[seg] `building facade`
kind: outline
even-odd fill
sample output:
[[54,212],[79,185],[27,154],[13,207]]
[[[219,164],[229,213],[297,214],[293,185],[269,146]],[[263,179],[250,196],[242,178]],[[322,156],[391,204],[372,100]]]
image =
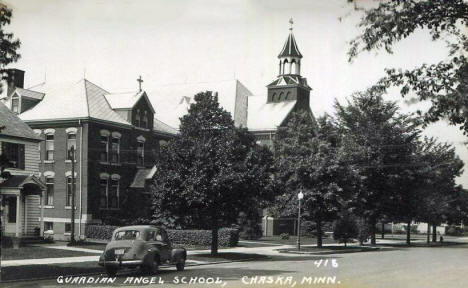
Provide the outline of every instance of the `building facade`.
[[[40,178],[46,185],[44,206],[44,231],[53,231],[54,239],[68,240],[71,230],[72,197],[73,185],[75,186],[75,234],[77,238],[85,236],[86,224],[98,223],[113,217],[119,218],[125,213],[136,213],[140,211],[123,211],[126,203],[132,199],[138,191],[130,187],[137,175],[141,177],[142,172],[149,172],[158,156],[160,144],[175,136],[177,131],[155,118],[155,111],[145,92],[139,91],[130,93],[112,94],[84,78],[79,82],[67,84],[62,87],[42,87],[43,91],[35,91],[23,88],[23,83],[17,82],[9,86],[10,92],[3,101],[25,121],[41,139],[39,164]],[[33,105],[29,105],[26,95],[39,95],[43,97]],[[15,70],[15,74],[23,74],[23,71]],[[14,79],[24,79],[23,75]]]
[[26,237],[40,236],[43,229],[43,209],[40,208],[40,203],[44,201],[45,185],[40,179],[40,155],[39,146],[42,139],[2,103],[0,103],[0,200],[1,230],[3,236]]

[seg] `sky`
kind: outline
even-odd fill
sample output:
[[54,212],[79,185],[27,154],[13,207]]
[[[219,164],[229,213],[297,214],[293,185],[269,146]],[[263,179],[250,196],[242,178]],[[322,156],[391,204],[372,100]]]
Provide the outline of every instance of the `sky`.
[[[311,108],[316,116],[334,112],[333,103],[337,100],[343,104],[352,92],[363,90],[378,80],[386,67],[412,68],[424,63],[434,63],[445,59],[447,52],[444,43],[432,41],[427,31],[420,31],[396,45],[393,56],[382,52],[363,53],[351,63],[348,62],[349,41],[360,33],[356,25],[363,13],[344,0],[231,0],[181,0],[175,1],[165,0],[40,0],[3,0],[13,11],[12,23],[6,28],[21,40],[21,59],[13,66],[26,71],[25,86],[29,87],[42,82],[55,83],[78,80],[84,77],[111,92],[137,91],[138,85],[136,79],[141,75],[144,81],[143,90],[150,91],[158,87],[183,83],[213,82],[238,79],[255,95],[266,95],[266,85],[276,78],[278,69],[278,55],[288,35],[290,25],[288,21],[292,17],[294,21],[293,29],[298,46],[303,55],[301,71],[311,87]],[[467,136],[463,136],[459,129],[442,121],[427,128],[425,134],[454,144],[460,157],[468,164]],[[403,111],[410,112],[418,109],[419,105],[407,105],[394,89],[385,98],[400,102]],[[468,167],[458,182],[468,188]],[[359,0],[358,7],[366,8],[372,5],[371,0]],[[155,102],[156,118],[158,106]]]

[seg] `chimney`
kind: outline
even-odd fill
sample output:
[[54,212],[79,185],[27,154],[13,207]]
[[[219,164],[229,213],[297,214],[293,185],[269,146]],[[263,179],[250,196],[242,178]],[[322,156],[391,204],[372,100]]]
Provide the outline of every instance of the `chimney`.
[[14,68],[10,69],[6,69],[7,75],[7,81],[8,85],[7,92],[7,96],[10,96],[13,91],[17,88],[24,88],[24,77],[25,71]]

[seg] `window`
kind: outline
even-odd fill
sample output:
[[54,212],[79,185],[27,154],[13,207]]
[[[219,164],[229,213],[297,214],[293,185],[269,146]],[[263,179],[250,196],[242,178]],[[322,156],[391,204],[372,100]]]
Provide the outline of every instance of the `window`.
[[109,141],[109,136],[101,136],[100,144],[101,142],[100,160],[102,162],[108,162],[109,158],[108,160]]
[[71,148],[73,147],[74,149],[73,158],[76,159],[76,148],[77,150],[76,141],[76,134],[70,134],[72,133],[68,134],[67,135],[67,160],[71,160],[72,158]]
[[133,240],[140,239],[140,231],[134,230],[122,230],[124,231],[119,231],[114,234],[114,240]]
[[145,111],[143,116],[141,126],[144,128],[148,128],[148,118],[147,111]]
[[71,223],[65,223],[65,233],[71,233]]
[[111,149],[111,162],[114,163],[119,163],[120,159],[119,160],[120,148],[120,139],[116,137],[114,137],[112,138]]
[[25,146],[24,144],[20,144],[7,142],[1,142],[0,141],[2,154],[6,156],[6,157],[9,162],[9,168],[25,169]]
[[7,209],[8,217],[8,223],[16,223],[17,209],[16,211],[17,205],[17,201],[16,197],[7,197],[6,200],[8,204],[8,211]]
[[100,179],[100,206],[101,208],[105,208],[109,207],[107,205],[108,189],[107,191],[108,185],[108,179]]
[[[66,200],[66,206],[70,207],[71,206],[72,198],[72,192],[73,194],[72,185],[72,178],[70,175],[68,178],[67,176]],[[73,179],[75,180],[73,184],[74,184],[75,189],[76,191],[76,178]]]
[[52,230],[53,232],[53,222],[44,222],[44,231],[47,231]]
[[15,97],[12,97],[11,108],[12,112],[17,113],[15,114],[19,114],[19,98],[17,96],[13,96]]
[[137,165],[140,166],[144,166],[144,142],[138,142],[137,153]]
[[140,125],[140,110],[137,110],[135,116],[135,126],[139,127]]
[[46,147],[45,151],[46,150],[45,160],[54,160],[54,135],[52,134],[47,134],[46,137],[46,141],[45,143]]
[[53,205],[54,191],[54,178],[52,177],[47,177],[45,178],[46,188],[46,196],[45,201],[46,201],[45,205],[48,205],[52,206]]
[[108,188],[108,208],[119,208],[119,179],[110,179],[112,180],[108,183],[110,184]]

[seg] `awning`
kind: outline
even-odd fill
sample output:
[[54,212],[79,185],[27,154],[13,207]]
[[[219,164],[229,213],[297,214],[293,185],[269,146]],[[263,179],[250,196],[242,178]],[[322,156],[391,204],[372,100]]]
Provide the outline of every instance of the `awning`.
[[144,168],[138,169],[135,175],[131,185],[130,184],[129,188],[140,189],[144,189],[145,187],[146,181],[152,179],[156,171],[156,167],[154,165],[153,168],[149,169],[150,168]]
[[33,185],[38,186],[40,190],[44,190],[46,189],[46,185],[37,177],[33,175],[11,175],[9,178],[4,181],[0,183],[0,189],[5,188],[16,188],[22,190],[25,186],[29,185]]

